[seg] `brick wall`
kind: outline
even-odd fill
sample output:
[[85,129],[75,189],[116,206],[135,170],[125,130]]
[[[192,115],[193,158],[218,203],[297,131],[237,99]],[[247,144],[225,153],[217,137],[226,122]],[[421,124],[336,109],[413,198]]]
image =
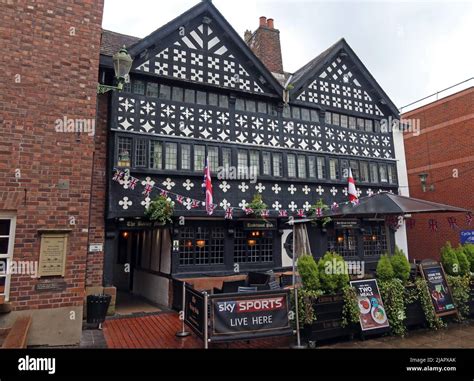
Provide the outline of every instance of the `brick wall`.
[[[86,133],[56,132],[55,123],[58,118],[95,120],[96,110],[96,87],[99,63],[99,51],[103,4],[103,0],[84,0],[80,1],[62,0],[16,1],[3,1],[0,17],[0,40],[3,52],[0,98],[0,126],[2,132],[0,148],[0,211],[12,211],[17,213],[17,225],[13,260],[39,260],[40,238],[38,231],[42,229],[70,229],[65,279],[68,287],[62,292],[35,292],[35,286],[39,281],[28,276],[12,275],[10,300],[14,310],[42,309],[82,306],[84,292],[88,235],[92,156],[94,149],[94,138]],[[69,182],[69,189],[58,189],[59,180]],[[21,179],[15,180],[16,168],[21,170]],[[70,224],[70,217],[75,217],[75,225]]]
[[261,17],[259,27],[252,35],[250,32],[246,32],[245,40],[251,49],[269,70],[274,73],[283,73],[283,66],[279,30],[274,28],[274,23],[273,19],[266,19],[266,17]]
[[[474,199],[473,195],[474,182],[474,87],[463,91],[402,115],[402,118],[411,118],[420,120],[421,133],[416,137],[411,133],[405,134],[405,145],[409,182],[410,196],[431,201],[438,202],[474,210]],[[468,227],[464,213],[449,213],[445,214],[434,214],[414,215],[415,222],[415,228],[408,230],[408,239],[410,258],[439,258],[439,251],[446,241],[450,241],[454,245],[459,244],[459,230],[468,229],[474,229],[474,223]],[[422,192],[419,176],[422,172],[428,173],[427,185],[434,184],[434,191]],[[438,233],[431,233],[428,229],[428,219],[436,219],[440,225]],[[447,217],[455,217],[460,229],[454,230],[449,227]]]

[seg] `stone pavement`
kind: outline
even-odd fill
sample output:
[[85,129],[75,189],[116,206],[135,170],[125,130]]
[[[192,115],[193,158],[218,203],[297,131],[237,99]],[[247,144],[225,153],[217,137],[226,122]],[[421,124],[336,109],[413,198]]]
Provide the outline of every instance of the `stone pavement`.
[[352,349],[365,348],[388,349],[418,348],[422,349],[433,348],[447,348],[451,349],[458,348],[474,348],[474,321],[471,320],[463,323],[450,323],[447,328],[439,330],[420,329],[413,331],[409,331],[407,335],[403,338],[391,336],[382,337],[364,340],[356,339],[349,341],[340,342],[332,344],[321,345],[317,348],[343,348]]

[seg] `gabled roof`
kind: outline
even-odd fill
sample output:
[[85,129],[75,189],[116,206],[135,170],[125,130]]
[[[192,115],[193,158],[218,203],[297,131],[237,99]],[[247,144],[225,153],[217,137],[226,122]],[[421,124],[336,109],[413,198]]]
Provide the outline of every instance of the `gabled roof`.
[[343,37],[341,39],[320,54],[297,71],[295,72],[291,81],[293,86],[290,92],[290,99],[295,99],[299,93],[314,77],[317,73],[329,65],[338,55],[342,51],[344,51],[354,63],[364,78],[372,88],[373,87],[380,97],[385,103],[393,115],[399,115],[398,109],[381,87],[352,49]]
[[138,41],[129,40],[133,43],[128,50],[130,55],[135,58],[134,66],[139,65],[142,60],[140,57],[149,50],[154,49],[156,45],[166,37],[197,17],[202,16],[208,16],[223,29],[225,30],[226,38],[230,40],[244,57],[246,61],[251,62],[258,72],[275,92],[280,97],[284,88],[279,82],[258,58],[234,29],[212,3],[211,1],[202,1],[171,21],[156,30],[146,37]]
[[128,48],[139,41],[140,41],[140,38],[127,35],[103,29],[102,32],[101,39],[100,54],[107,56],[112,56],[120,50],[124,45]]

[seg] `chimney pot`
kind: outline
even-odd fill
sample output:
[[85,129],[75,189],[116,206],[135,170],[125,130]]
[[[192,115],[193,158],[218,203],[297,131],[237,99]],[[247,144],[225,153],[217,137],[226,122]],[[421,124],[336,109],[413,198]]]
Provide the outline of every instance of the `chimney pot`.
[[260,22],[260,26],[266,26],[267,24],[267,18],[264,16],[262,16],[259,18]]
[[274,29],[274,20],[273,18],[269,18],[268,20],[267,18],[267,27],[271,29]]

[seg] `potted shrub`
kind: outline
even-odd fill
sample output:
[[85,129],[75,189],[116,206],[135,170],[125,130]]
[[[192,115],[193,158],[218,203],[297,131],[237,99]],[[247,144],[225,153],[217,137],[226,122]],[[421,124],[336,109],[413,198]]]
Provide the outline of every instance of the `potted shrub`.
[[349,286],[349,277],[346,264],[343,258],[335,253],[328,252],[318,261],[319,279],[322,294],[314,301],[313,306],[317,319],[312,323],[311,332],[311,339],[316,342],[321,340],[332,339],[340,337],[353,337],[355,332],[354,323],[358,323],[358,313],[354,313],[354,307],[358,309],[355,299],[355,294]]

